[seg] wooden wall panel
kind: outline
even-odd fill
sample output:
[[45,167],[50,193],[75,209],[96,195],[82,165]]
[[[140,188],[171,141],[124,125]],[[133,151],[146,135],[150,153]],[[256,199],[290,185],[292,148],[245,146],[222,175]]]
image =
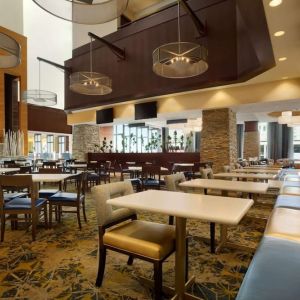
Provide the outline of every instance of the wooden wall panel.
[[[4,95],[5,91],[4,86],[4,74],[12,75],[18,77],[20,81],[20,91],[21,93],[27,89],[27,39],[26,37],[0,26],[0,32],[10,36],[16,40],[21,46],[21,64],[14,68],[4,69],[0,69],[0,142],[3,142],[3,136],[5,128],[5,118]],[[28,129],[27,122],[28,124],[27,108],[26,104],[19,102],[19,129],[24,132],[24,148],[25,154],[27,154],[28,148]]]
[[38,131],[58,133],[72,134],[72,126],[67,125],[67,115],[63,110],[40,106],[28,105],[28,130],[33,131]]
[[[245,81],[251,77],[266,70],[275,65],[263,4],[261,0],[202,0],[189,0],[192,9],[207,25],[208,34],[200,39],[197,31],[190,17],[183,10],[181,19],[182,29],[182,40],[191,42],[200,43],[208,47],[209,54],[208,59],[209,67],[208,71],[200,76],[177,80],[158,77],[152,70],[152,51],[162,44],[173,42],[177,40],[177,7],[173,6],[155,14],[132,23],[105,37],[110,42],[126,50],[126,61],[119,61],[112,52],[105,46],[96,40],[93,44],[94,50],[94,61],[93,70],[107,75],[112,78],[113,91],[110,95],[98,96],[90,96],[82,95],[69,91],[69,75],[65,75],[65,110],[73,110],[117,103],[193,90]],[[73,72],[89,70],[89,44],[74,50],[72,59],[66,61],[65,65],[72,68]],[[249,10],[251,17],[246,17]]]

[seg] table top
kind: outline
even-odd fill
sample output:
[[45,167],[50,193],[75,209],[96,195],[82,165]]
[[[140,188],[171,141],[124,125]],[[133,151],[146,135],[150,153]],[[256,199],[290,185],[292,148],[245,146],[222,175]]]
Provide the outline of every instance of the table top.
[[[133,171],[142,171],[142,167],[140,166],[128,166],[128,170]],[[161,167],[161,171],[168,171],[168,169],[164,167]]]
[[223,172],[225,173],[220,173],[214,174],[214,177],[217,178],[235,178],[252,179],[256,179],[265,180],[272,179],[276,179],[276,175],[270,174],[259,174],[245,173],[241,173],[227,172],[229,173]]
[[283,167],[272,165],[256,165],[252,166],[248,166],[244,168],[251,169],[268,169],[272,170],[273,169],[277,170],[281,170],[282,168]]
[[195,194],[156,190],[150,190],[142,192],[128,195],[108,200],[108,203],[115,206],[148,211],[161,214],[172,215],[176,217],[192,218],[229,225],[237,225],[254,203],[251,199],[238,198],[215,196]]
[[[42,174],[32,174],[31,173],[33,182],[59,182],[64,180],[70,177],[74,176],[75,175],[70,173],[64,174],[44,174],[40,173]],[[31,175],[29,174],[15,174],[20,176],[23,175]]]
[[67,166],[70,168],[87,168],[87,164],[71,164]]
[[0,168],[0,174],[12,172],[16,172],[20,171],[20,168]]
[[269,187],[269,183],[265,183],[242,181],[233,181],[214,179],[194,179],[196,180],[187,181],[180,183],[179,186],[185,188],[203,188],[220,190],[229,191],[243,192],[252,193],[266,193]]
[[278,174],[282,171],[279,169],[271,169],[251,168],[243,168],[239,169],[236,169],[231,172],[242,173],[247,173],[264,174]]
[[194,163],[174,163],[175,166],[188,167],[193,167],[194,165]]

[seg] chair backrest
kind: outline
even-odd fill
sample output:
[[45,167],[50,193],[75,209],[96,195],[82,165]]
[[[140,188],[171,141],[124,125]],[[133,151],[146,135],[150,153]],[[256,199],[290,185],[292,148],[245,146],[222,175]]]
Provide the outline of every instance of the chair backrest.
[[205,168],[207,169],[202,169],[200,170],[201,174],[201,178],[206,179],[212,179],[214,178],[213,174],[213,170],[210,168]]
[[93,201],[95,205],[98,224],[100,226],[106,225],[111,219],[113,214],[113,210],[111,205],[107,203],[107,200],[120,196],[128,195],[134,193],[133,188],[131,182],[125,181],[120,182],[112,183],[91,187],[93,188],[91,190],[93,198]]
[[30,166],[21,166],[19,167],[20,169],[19,173],[24,174],[28,173],[29,174],[33,173],[32,172],[32,167]]
[[59,174],[63,173],[63,172],[62,168],[39,168],[38,173],[45,174]]
[[182,182],[186,181],[186,179],[184,173],[175,173],[177,174],[167,175],[165,177],[166,189],[169,191],[177,191],[178,189],[178,184]]
[[43,168],[56,168],[56,162],[54,161],[47,161],[43,162]]
[[26,188],[31,196],[31,201],[32,205],[33,205],[37,197],[37,189],[35,189],[35,185],[33,183],[32,179],[32,175],[19,175],[21,176],[13,175],[0,175],[0,210],[1,210],[4,204],[4,191],[7,190],[15,190],[24,189]]
[[232,167],[230,165],[227,165],[223,166],[223,168],[224,172],[229,173],[232,171]]
[[157,175],[160,180],[161,172],[161,167],[157,165],[143,165],[142,168],[142,174],[141,174],[143,179],[151,178],[155,178],[156,176]]

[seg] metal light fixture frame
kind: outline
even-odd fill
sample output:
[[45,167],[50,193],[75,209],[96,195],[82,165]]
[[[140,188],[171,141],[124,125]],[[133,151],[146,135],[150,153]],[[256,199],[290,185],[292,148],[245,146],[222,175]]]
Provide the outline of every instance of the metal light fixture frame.
[[191,17],[199,32],[201,37],[206,34],[205,26],[200,21],[195,14],[184,0],[178,0],[178,41],[176,42],[165,44],[157,48],[153,52],[153,72],[162,77],[176,79],[180,79],[192,77],[200,75],[207,71],[208,67],[208,52],[207,48],[199,44],[188,42],[182,42],[181,39],[180,12],[180,3],[183,5],[185,9]]
[[0,55],[0,69],[8,68],[12,68],[16,67],[20,64],[21,60],[21,47],[20,45],[15,39],[8,35],[2,32],[0,32],[0,48],[4,53],[4,55]]
[[91,35],[90,48],[90,71],[83,71],[72,73],[70,76],[70,90],[80,94],[93,96],[110,94],[112,91],[112,82],[111,78],[105,75],[93,71],[93,48],[92,44],[93,38]]
[[31,0],[36,4],[45,11],[49,13],[58,18],[75,23],[82,24],[92,25],[105,23],[113,20],[119,17],[126,9],[128,5],[129,0]]
[[[27,103],[28,104],[39,106],[53,106],[57,104],[57,94],[53,92],[44,90],[41,90],[41,66],[40,62],[44,59],[42,59],[38,57],[39,63],[39,84],[38,89],[28,90],[23,92],[22,99],[22,101]],[[45,60],[44,60],[44,61],[48,62]]]

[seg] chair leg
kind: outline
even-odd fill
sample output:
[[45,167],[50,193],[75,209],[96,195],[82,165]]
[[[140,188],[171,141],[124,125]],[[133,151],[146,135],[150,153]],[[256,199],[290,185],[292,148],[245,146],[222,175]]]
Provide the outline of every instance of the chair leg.
[[131,254],[128,258],[127,265],[131,266],[133,263],[134,258]]
[[106,248],[101,248],[103,249],[99,249],[99,255],[98,272],[96,282],[96,286],[99,287],[101,287],[103,281],[105,268],[106,258]]
[[31,216],[32,222],[32,240],[35,241],[36,237],[36,230],[37,220],[37,216],[36,214],[32,214]]
[[215,251],[215,224],[216,223],[212,222],[210,224],[210,247],[211,253],[213,253],[214,255]]
[[80,206],[78,206],[77,209],[77,218],[80,231],[82,229],[81,225],[80,214]]
[[87,220],[85,208],[85,201],[82,202],[82,207],[84,219],[85,222],[87,222]]
[[169,225],[174,225],[174,216],[169,216]]
[[189,251],[188,253],[189,247],[189,241],[187,236],[186,241],[186,256],[185,260],[186,258],[185,267],[185,281],[188,282],[189,278]]
[[5,215],[4,212],[1,216],[1,242],[5,241],[4,240],[5,226]]
[[155,262],[154,265],[154,299],[157,300],[161,300],[162,294],[162,262]]
[[[50,201],[49,206],[49,228],[52,228],[52,215],[53,211],[52,210],[52,205]],[[56,216],[57,209],[56,207],[55,210],[55,214]]]
[[47,208],[47,204],[45,204],[44,207],[44,218],[45,228],[48,228],[48,215]]

